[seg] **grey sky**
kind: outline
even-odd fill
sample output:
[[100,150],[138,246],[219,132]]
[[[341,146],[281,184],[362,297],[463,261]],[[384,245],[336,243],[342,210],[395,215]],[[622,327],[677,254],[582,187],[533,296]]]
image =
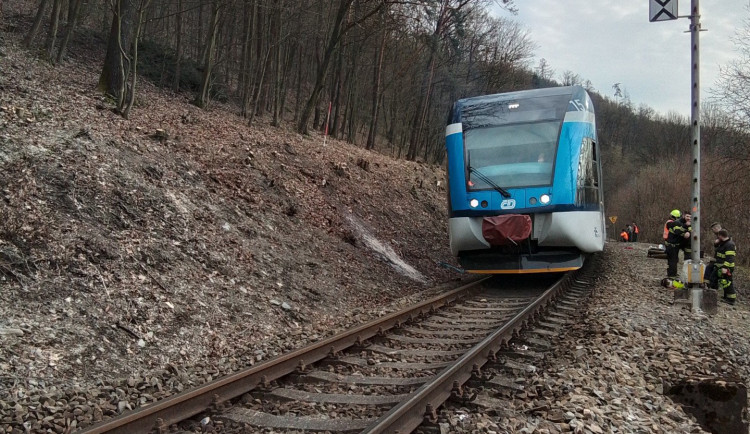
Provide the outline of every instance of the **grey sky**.
[[[523,0],[517,2],[519,14],[513,18],[527,28],[538,47],[532,66],[537,66],[539,58],[545,58],[559,81],[564,71],[569,70],[590,81],[601,94],[613,97],[613,83],[620,83],[621,89],[627,93],[635,107],[644,103],[663,115],[672,110],[688,117],[690,113],[690,34],[686,32],[690,22],[689,18],[649,23],[649,0]],[[736,54],[733,37],[748,15],[748,0],[700,0],[702,28],[708,30],[700,33],[702,101],[708,99],[710,90],[718,80],[719,67],[727,64]],[[679,0],[679,15],[689,15],[691,0]]]

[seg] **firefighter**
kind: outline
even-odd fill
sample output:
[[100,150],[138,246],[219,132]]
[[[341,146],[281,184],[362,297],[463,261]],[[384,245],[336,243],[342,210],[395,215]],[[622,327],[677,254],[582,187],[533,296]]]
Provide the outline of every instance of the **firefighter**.
[[734,241],[730,238],[727,229],[721,229],[718,233],[719,244],[716,247],[716,271],[718,279],[718,287],[723,290],[723,301],[733,306],[736,301],[736,292],[733,285],[733,279],[736,251],[736,247]]
[[[718,289],[718,275],[716,271],[716,254],[714,251],[714,256],[706,267],[704,274],[704,283],[707,283],[709,288]],[[710,227],[711,231],[715,238],[713,242],[715,252],[720,241],[718,235],[719,231],[723,228],[719,222],[713,222]]]
[[[690,235],[687,237],[683,237],[680,248],[683,252],[683,260],[687,260],[691,258],[692,250]],[[692,234],[692,218],[691,214],[687,212],[683,214],[682,221],[684,226],[687,233]]]
[[680,218],[681,214],[682,213],[678,210],[674,210],[670,212],[670,215],[664,226],[663,235],[663,240],[666,241],[668,237],[669,233],[668,229],[668,225],[675,220]]
[[665,242],[668,266],[667,273],[667,278],[672,279],[677,279],[677,264],[679,260],[679,252],[683,247],[684,240],[691,237],[684,220],[680,218],[682,213],[676,209],[670,212],[670,220],[667,221],[665,228],[667,235]]

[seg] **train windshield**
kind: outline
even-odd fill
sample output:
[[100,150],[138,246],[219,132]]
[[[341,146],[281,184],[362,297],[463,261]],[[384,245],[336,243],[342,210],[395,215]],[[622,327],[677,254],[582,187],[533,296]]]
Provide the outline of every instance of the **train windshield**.
[[569,96],[549,98],[540,98],[517,101],[496,101],[491,104],[483,104],[479,107],[465,107],[462,116],[464,142],[469,180],[468,190],[481,190],[499,187],[506,189],[513,188],[552,185],[555,157],[561,123],[568,106]]

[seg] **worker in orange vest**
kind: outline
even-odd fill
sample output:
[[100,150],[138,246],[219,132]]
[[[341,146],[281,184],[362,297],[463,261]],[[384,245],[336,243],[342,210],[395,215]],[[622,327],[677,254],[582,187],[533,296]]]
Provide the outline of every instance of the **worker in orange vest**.
[[629,238],[627,230],[627,228],[623,228],[622,232],[620,233],[621,241],[624,242],[628,242]]
[[675,209],[670,212],[669,218],[665,223],[664,227],[663,236],[664,241],[666,241],[669,235],[669,230],[668,225],[681,217],[681,213],[679,210]]
[[638,225],[634,222],[632,224],[633,232],[632,230],[633,235],[631,241],[633,242],[637,242],[639,237],[639,229]]

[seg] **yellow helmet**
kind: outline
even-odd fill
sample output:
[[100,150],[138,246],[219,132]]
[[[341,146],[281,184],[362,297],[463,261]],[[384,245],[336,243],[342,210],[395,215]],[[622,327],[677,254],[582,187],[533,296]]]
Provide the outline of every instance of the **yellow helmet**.
[[681,216],[681,212],[679,210],[675,209],[670,212],[670,215],[675,218],[680,218]]

